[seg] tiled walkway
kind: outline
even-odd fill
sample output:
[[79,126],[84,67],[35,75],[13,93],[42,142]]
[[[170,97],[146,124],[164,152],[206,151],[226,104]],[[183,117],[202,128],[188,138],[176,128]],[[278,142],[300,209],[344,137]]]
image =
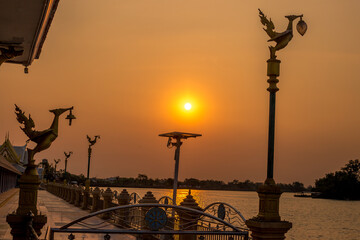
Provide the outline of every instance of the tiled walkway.
[[[45,232],[48,226],[58,228],[76,219],[89,214],[89,212],[82,210],[67,202],[45,191],[39,191],[38,196],[38,201],[39,209],[42,213],[47,215],[48,221],[42,230],[43,234]],[[2,197],[2,194],[0,194],[0,239],[11,240],[12,238],[10,231],[11,230],[9,226],[6,222],[6,215],[13,211],[17,208],[18,198],[18,190],[12,190],[12,193],[7,193],[8,199],[2,206],[2,199],[6,199],[6,197]],[[80,239],[100,239],[104,239],[103,235],[85,234],[75,234],[75,240]],[[124,240],[133,240],[136,238],[128,235],[112,235],[111,240],[119,239]],[[100,218],[94,217],[87,221],[87,223],[96,224],[94,225],[104,222]],[[54,239],[68,239],[68,234],[64,235],[56,234]],[[110,229],[115,229],[116,227],[110,225],[105,228]]]
[[[0,239],[6,239],[5,236],[7,233],[10,234],[10,230],[9,226],[6,221],[6,216],[10,213],[16,210],[18,199],[18,195],[19,189],[12,189],[8,191],[0,194]],[[7,239],[11,239],[13,238],[9,238]]]

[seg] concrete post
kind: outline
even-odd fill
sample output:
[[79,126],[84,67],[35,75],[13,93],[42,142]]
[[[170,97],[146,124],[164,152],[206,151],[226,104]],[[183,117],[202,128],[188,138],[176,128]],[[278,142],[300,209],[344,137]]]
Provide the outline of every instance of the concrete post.
[[67,185],[60,185],[60,188],[62,188],[63,193],[62,196],[63,194],[62,198],[66,201],[68,193],[67,189]]
[[[127,209],[120,209],[118,212],[118,216],[119,216],[117,220],[117,224],[124,227],[128,227],[128,223],[127,225],[129,214],[129,210]],[[128,205],[130,202],[130,196],[126,189],[123,189],[121,193],[119,194],[117,199],[118,201],[119,206]]]
[[13,236],[13,240],[23,240],[27,239],[27,232],[29,220],[29,216],[31,215],[31,222],[34,229],[37,235],[40,236],[42,227],[46,224],[47,220],[46,215],[42,215],[37,208],[37,199],[38,189],[40,182],[36,167],[37,166],[31,162],[27,166],[24,174],[20,177],[19,182],[20,191],[19,196],[19,204],[16,212],[7,215],[6,220],[12,229],[11,233]]
[[[180,229],[188,230],[192,230],[196,231],[197,229],[197,222],[200,216],[199,214],[195,214],[191,212],[183,211],[178,211],[178,214],[180,218]],[[191,194],[190,190],[189,193],[186,197],[180,204],[180,206],[181,206],[198,210],[202,211],[202,209],[195,200]],[[178,240],[196,240],[197,235],[180,235]]]
[[[158,203],[158,202],[150,190],[144,196],[139,202],[139,204],[146,203]],[[141,219],[141,223],[142,229],[148,229],[148,228],[145,222],[145,215],[150,208],[148,207],[144,208],[141,208],[140,213]],[[137,237],[137,239],[148,240],[152,240],[156,239],[151,235],[145,234],[143,234],[142,238]]]
[[252,233],[251,234],[253,240],[266,240],[270,239],[275,240],[281,240],[285,239],[285,233],[292,227],[292,223],[287,221],[281,221],[279,213],[279,201],[281,193],[280,189],[273,183],[266,183],[258,188],[259,204],[259,212],[257,216],[253,218],[246,221],[246,225],[248,226]]
[[76,185],[71,185],[70,189],[71,193],[70,203],[73,204],[75,204],[76,195],[76,191],[77,187]]
[[75,205],[75,206],[80,207],[81,205],[81,200],[82,188],[81,186],[77,186],[76,190]]
[[72,192],[71,189],[72,191],[72,186],[71,185],[67,185],[66,187],[67,191],[67,196],[66,201],[70,203],[71,201],[71,196]]
[[[110,188],[109,187],[102,193],[103,199],[103,209],[109,208],[112,206],[111,202],[112,204],[112,199],[114,195]],[[103,213],[101,217],[104,219],[109,219],[110,217],[110,213],[105,213],[104,215]]]
[[100,191],[99,187],[97,187],[91,192],[92,194],[92,199],[93,197],[91,212],[95,212],[101,209],[100,204],[100,195],[101,191]]
[[87,210],[88,209],[89,201],[90,193],[89,189],[85,189],[87,188],[83,189],[82,190],[83,199],[82,206],[81,208],[84,210]]

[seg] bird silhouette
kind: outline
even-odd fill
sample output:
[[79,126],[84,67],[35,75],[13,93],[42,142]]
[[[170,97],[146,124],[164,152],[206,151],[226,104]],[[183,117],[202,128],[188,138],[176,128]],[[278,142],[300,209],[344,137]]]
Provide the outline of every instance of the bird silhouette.
[[93,140],[91,140],[91,139],[87,134],[87,138],[90,144],[89,146],[93,146],[96,142],[98,137],[100,140],[100,136],[98,135],[95,136]]

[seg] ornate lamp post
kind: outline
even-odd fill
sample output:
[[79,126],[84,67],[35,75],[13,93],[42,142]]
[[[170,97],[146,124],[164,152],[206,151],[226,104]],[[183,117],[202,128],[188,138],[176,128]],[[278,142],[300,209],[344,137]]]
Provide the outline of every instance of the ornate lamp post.
[[62,160],[60,159],[54,159],[55,167],[55,176],[57,172],[57,164]]
[[[39,213],[37,207],[37,195],[40,182],[34,157],[35,154],[49,148],[58,135],[58,124],[60,115],[67,111],[73,110],[73,107],[69,108],[54,109],[49,111],[54,114],[54,118],[52,124],[49,129],[42,131],[37,131],[34,129],[35,125],[31,117],[26,117],[24,112],[16,105],[15,112],[19,123],[24,124],[23,131],[29,138],[29,139],[37,144],[35,148],[31,149],[27,149],[28,153],[28,163],[24,173],[19,180],[20,193],[19,196],[19,204],[16,212],[8,215],[7,220],[12,229],[11,234],[13,235],[13,239],[29,239],[28,233],[31,226],[39,236],[41,233],[41,229],[47,221],[46,215]],[[30,215],[33,215],[32,225],[28,225]]]
[[88,143],[89,141],[88,154],[88,161],[87,178],[85,184],[86,189],[88,190],[90,186],[89,171],[90,173],[90,164],[92,149],[92,147],[96,142],[99,137],[100,140],[100,136],[98,135],[95,136],[93,140],[91,140],[91,139],[87,134]]
[[292,226],[291,222],[283,221],[282,222],[279,214],[279,201],[281,193],[280,189],[275,183],[273,176],[274,162],[274,144],[275,122],[275,106],[276,92],[279,90],[276,85],[280,81],[276,78],[280,75],[280,60],[276,59],[276,51],[285,48],[292,38],[293,36],[293,21],[298,18],[301,18],[297,25],[297,29],[300,34],[304,35],[307,29],[307,25],[302,19],[303,15],[291,15],[285,16],[289,21],[287,29],[284,32],[280,33],[274,31],[275,27],[272,21],[267,19],[263,12],[259,8],[259,14],[261,22],[266,28],[263,28],[270,38],[268,41],[272,41],[276,42],[275,47],[269,45],[270,54],[270,58],[267,62],[267,73],[269,86],[266,90],[270,93],[269,116],[268,149],[267,173],[267,177],[264,184],[258,189],[259,201],[259,212],[257,216],[246,221],[246,224],[252,232],[252,236],[254,240],[273,239],[285,239],[285,234]]
[[64,172],[66,175],[67,171],[67,162],[69,158],[73,152],[71,151],[68,153],[64,152],[65,158],[65,167]]
[[[167,147],[170,148],[174,146],[176,147],[175,152],[174,160],[175,160],[174,182],[173,187],[173,204],[176,205],[176,198],[177,192],[178,178],[179,160],[180,152],[180,148],[182,144],[181,139],[194,138],[201,136],[203,135],[199,134],[188,133],[176,132],[172,132],[170,133],[161,134],[158,136],[164,137],[168,137],[168,140]],[[172,139],[177,140],[174,142],[172,142]]]

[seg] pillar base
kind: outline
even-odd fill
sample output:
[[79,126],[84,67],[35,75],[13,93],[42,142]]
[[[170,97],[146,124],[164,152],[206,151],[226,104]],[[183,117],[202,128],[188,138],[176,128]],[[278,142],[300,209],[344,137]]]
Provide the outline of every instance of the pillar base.
[[281,240],[285,239],[285,233],[292,227],[292,223],[291,223],[287,221],[264,221],[256,217],[246,221],[246,225],[248,226],[251,231],[251,235],[253,239],[254,240]]
[[89,191],[85,189],[83,192],[83,200],[81,208],[84,210],[87,210],[88,208],[89,199],[90,195]]
[[257,216],[253,218],[246,221],[245,223],[248,227],[250,229],[253,240],[280,240],[285,239],[285,233],[292,227],[292,223],[287,221],[281,221],[279,213],[279,201],[281,193],[282,193],[280,189],[275,183],[274,179],[268,178],[263,185],[260,186],[257,191],[259,198],[259,212]]
[[23,240],[30,239],[26,236],[29,229],[30,223],[38,236],[40,236],[42,227],[47,223],[47,217],[38,212],[37,207],[37,200],[38,190],[40,182],[36,167],[33,160],[29,160],[29,163],[26,168],[24,174],[20,177],[19,182],[20,191],[19,196],[19,202],[17,210],[13,214],[8,214],[6,219],[11,228],[12,228],[11,233],[13,236],[13,240]]
[[272,178],[268,178],[263,185],[260,186],[257,191],[258,192],[259,200],[259,212],[257,217],[255,217],[264,221],[280,221],[279,208],[279,201],[281,193],[282,193],[280,189],[275,183],[275,182]]
[[[13,240],[28,240],[29,238],[27,235],[29,220],[29,216],[27,215],[21,215],[14,213],[10,214],[8,214],[6,220],[10,226],[12,230],[11,231],[12,237],[13,235]],[[37,235],[40,236],[41,234],[41,230],[46,223],[47,219],[46,215],[38,214],[40,215],[37,215],[33,216],[32,225]]]

